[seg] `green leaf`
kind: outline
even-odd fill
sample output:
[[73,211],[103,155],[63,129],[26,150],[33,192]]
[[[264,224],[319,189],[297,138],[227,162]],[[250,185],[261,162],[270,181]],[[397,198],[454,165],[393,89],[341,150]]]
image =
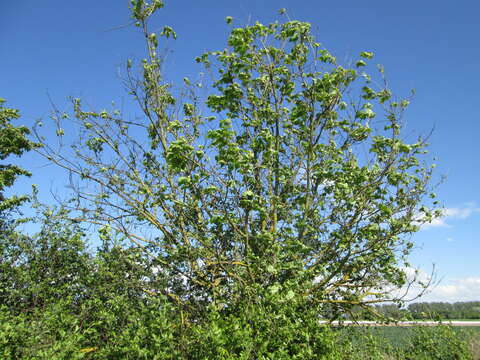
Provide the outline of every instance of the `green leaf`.
[[362,67],[366,66],[366,62],[363,60],[358,60],[356,63],[356,67]]
[[295,294],[293,290],[289,290],[285,296],[285,300],[288,300],[286,301],[293,299],[295,296]]
[[360,56],[366,59],[372,59],[374,55],[374,53],[372,52],[367,52],[365,51],[360,53]]
[[273,294],[277,294],[281,289],[281,286],[279,284],[275,284],[271,286],[270,285],[269,290],[270,294],[275,295]]
[[175,31],[169,26],[164,26],[163,31],[159,34],[162,36],[163,36],[167,38],[173,37],[173,39],[177,39],[177,35]]

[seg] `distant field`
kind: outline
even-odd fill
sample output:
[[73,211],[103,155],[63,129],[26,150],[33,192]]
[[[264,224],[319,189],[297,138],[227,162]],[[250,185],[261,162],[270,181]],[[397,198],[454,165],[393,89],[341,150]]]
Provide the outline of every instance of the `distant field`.
[[[384,344],[388,344],[396,348],[405,348],[410,343],[412,338],[415,334],[416,326],[409,325],[407,326],[375,326],[370,325],[366,326],[359,326],[351,327],[351,329],[358,329],[362,334],[367,335],[365,334],[371,335],[375,338],[384,340]],[[469,340],[471,350],[475,360],[480,360],[480,326],[477,325],[473,326],[453,326],[454,330],[462,333],[465,338]],[[426,325],[417,325],[421,327]]]
[[[345,321],[341,322],[335,321],[330,324],[334,325],[334,326],[342,324],[345,325],[366,326],[375,327],[398,327],[431,326],[435,326],[439,325],[439,321],[423,320],[416,320],[412,321],[402,321],[395,323],[387,323],[385,324],[374,321],[360,321],[356,322],[350,321]],[[455,327],[480,327],[480,320],[442,320],[441,324],[454,326]],[[328,321],[320,321],[321,324],[328,324]]]
[[[407,342],[409,337],[414,333],[414,327],[389,326],[390,327],[372,327],[368,330],[374,335],[380,336],[386,339],[393,345],[401,345]],[[474,335],[480,337],[480,327],[475,326],[475,327],[454,326],[455,329],[459,331],[465,331]]]
[[[414,337],[418,328],[425,326],[425,324],[416,326],[410,324],[407,326],[397,326],[393,325],[385,326],[377,326],[373,325],[361,326],[356,326],[338,327],[339,331],[344,334],[354,343],[357,341],[360,348],[364,343],[369,337],[376,339],[378,339],[380,346],[385,346],[385,352],[388,353],[389,347],[399,349],[403,349],[409,346],[412,342],[412,337]],[[475,360],[480,360],[480,326],[453,326],[454,331],[458,331],[462,337],[466,339],[470,345],[471,350]]]

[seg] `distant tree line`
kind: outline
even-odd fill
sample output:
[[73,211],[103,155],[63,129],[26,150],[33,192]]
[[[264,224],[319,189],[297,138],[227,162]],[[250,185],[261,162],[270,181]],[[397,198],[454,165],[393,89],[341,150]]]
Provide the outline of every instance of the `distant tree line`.
[[424,319],[440,319],[444,320],[463,319],[473,320],[474,319],[480,319],[480,301],[471,301],[467,302],[457,302],[453,303],[445,302],[422,302],[412,303],[405,307],[403,307],[393,304],[385,304],[374,306],[377,312],[385,317],[397,319],[409,318],[421,320]]
[[434,315],[441,317],[443,319],[480,319],[480,301],[472,301],[470,302],[457,302],[453,303],[443,302],[431,302],[413,303],[408,306],[408,312],[416,319],[420,319]]

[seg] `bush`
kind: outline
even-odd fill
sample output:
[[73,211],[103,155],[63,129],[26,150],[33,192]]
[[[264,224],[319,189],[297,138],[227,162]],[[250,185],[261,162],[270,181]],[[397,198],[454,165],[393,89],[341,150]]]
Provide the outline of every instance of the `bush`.
[[336,347],[335,334],[330,327],[319,325],[317,316],[311,312],[297,313],[290,313],[280,308],[275,308],[261,304],[256,304],[242,311],[236,311],[227,315],[215,310],[210,311],[207,321],[193,328],[192,338],[194,342],[189,344],[193,350],[188,359],[220,359],[225,360],[242,359],[286,359],[340,359],[335,355],[337,351]]
[[471,360],[473,359],[466,336],[462,331],[453,329],[451,326],[443,325],[432,327],[422,326],[414,329],[414,334],[411,340],[410,345],[405,351],[405,359],[410,360]]
[[34,359],[57,360],[70,359],[74,360],[84,358],[85,353],[80,351],[82,342],[85,342],[85,335],[81,330],[78,319],[67,312],[65,304],[60,301],[59,303],[32,314],[28,314],[12,315],[4,306],[0,311],[0,358],[10,360],[19,359]]
[[338,329],[337,342],[337,355],[339,359],[346,360],[377,360],[390,359],[396,352],[391,343],[385,338],[375,332],[371,332],[372,328],[358,327],[346,327],[344,328]]

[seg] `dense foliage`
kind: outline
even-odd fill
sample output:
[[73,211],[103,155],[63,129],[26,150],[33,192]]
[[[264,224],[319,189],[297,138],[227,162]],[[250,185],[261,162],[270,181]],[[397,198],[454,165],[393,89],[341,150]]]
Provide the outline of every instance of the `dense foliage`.
[[[20,156],[26,151],[30,150],[34,144],[28,140],[26,136],[31,132],[26,126],[15,126],[10,122],[19,118],[19,112],[18,110],[5,107],[5,100],[0,97],[0,160],[4,160],[8,157],[12,155]],[[9,187],[14,183],[18,176],[23,175],[30,176],[29,172],[14,164],[0,164],[0,216],[6,211],[8,211],[25,201],[25,197],[14,196],[10,198],[5,198],[4,194],[4,190]]]
[[[378,344],[375,338],[352,330],[320,325],[319,318],[335,319],[358,307],[370,309],[367,305],[393,299],[391,289],[407,285],[403,268],[412,245],[408,237],[436,214],[423,201],[428,192],[431,169],[420,161],[425,147],[424,138],[408,143],[401,138],[402,117],[409,101],[395,99],[384,81],[379,87],[363,70],[374,54],[364,51],[352,67],[342,67],[310,34],[310,24],[295,21],[233,28],[225,51],[207,53],[197,58],[217,77],[212,84],[191,84],[187,78],[181,93],[162,80],[159,38],[177,36],[167,25],[160,34],[149,32],[149,20],[164,3],[132,0],[132,16],[146,38],[147,56],[140,64],[140,78],[135,77],[132,63],[128,62],[125,83],[143,114],[132,122],[119,111],[85,111],[80,99],[73,99],[73,114],[53,112],[59,143],[72,139],[65,121],[78,124],[74,133],[80,136],[67,151],[48,142],[37,130],[40,154],[69,172],[74,197],[57,207],[42,205],[32,196],[33,220],[40,229],[35,235],[21,232],[12,209],[28,198],[0,199],[8,225],[0,228],[0,357],[7,359],[329,359],[383,358],[387,353],[398,358],[409,358],[403,349],[391,349]],[[33,148],[26,127],[13,127],[9,121],[18,117],[18,111],[0,107],[0,160]],[[455,333],[443,332],[445,351],[469,360],[462,341]],[[0,192],[26,171],[13,165],[1,165]],[[212,89],[205,99],[196,93],[200,85]],[[421,334],[428,342],[436,335]]]
[[[9,243],[19,262],[9,262],[1,279],[2,296],[0,300],[0,358],[5,359],[221,359],[383,359],[388,355],[392,359],[471,359],[466,336],[442,327],[419,329],[400,346],[387,342],[381,337],[360,328],[332,328],[318,323],[318,314],[305,308],[300,310],[289,302],[278,301],[269,303],[246,304],[239,310],[219,311],[211,306],[203,312],[204,318],[190,323],[188,309],[181,307],[175,299],[160,294],[166,286],[164,276],[156,270],[155,264],[144,260],[143,251],[133,247],[122,246],[113,239],[104,236],[101,246],[94,253],[87,251],[84,231],[73,224],[65,223],[60,212],[43,209],[38,222],[43,224],[41,231],[33,237],[25,236],[9,237]],[[1,263],[6,264],[9,259],[2,255]]]

